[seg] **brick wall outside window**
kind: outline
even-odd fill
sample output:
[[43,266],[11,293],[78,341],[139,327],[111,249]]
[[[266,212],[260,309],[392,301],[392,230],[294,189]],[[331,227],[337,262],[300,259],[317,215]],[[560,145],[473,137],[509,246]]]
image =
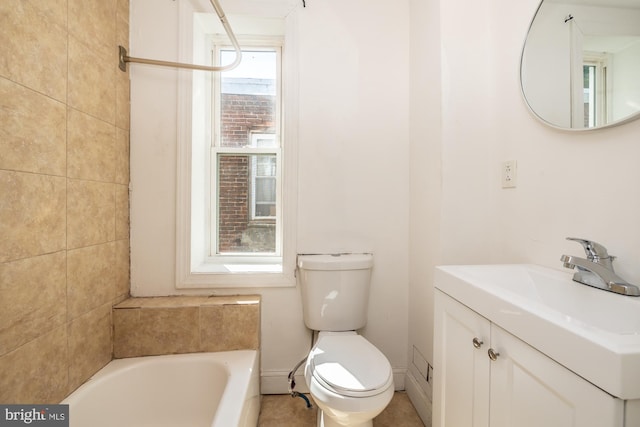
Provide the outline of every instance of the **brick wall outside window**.
[[[275,220],[271,219],[251,221],[250,197],[251,183],[248,157],[239,155],[221,156],[219,164],[219,175],[218,248],[219,252],[273,252],[275,248],[275,239],[268,238],[256,238],[257,235],[264,236],[266,230],[275,229]],[[221,127],[222,147],[239,147],[251,145],[251,133],[275,133],[274,126],[273,96],[264,95],[230,94],[221,95],[222,110]]]

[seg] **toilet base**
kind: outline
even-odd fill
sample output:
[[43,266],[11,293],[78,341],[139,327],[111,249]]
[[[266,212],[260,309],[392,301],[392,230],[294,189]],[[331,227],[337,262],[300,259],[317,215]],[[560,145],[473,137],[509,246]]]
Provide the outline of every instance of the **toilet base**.
[[373,427],[373,420],[369,420],[362,423],[354,424],[341,424],[327,416],[322,409],[318,408],[317,411],[317,427]]

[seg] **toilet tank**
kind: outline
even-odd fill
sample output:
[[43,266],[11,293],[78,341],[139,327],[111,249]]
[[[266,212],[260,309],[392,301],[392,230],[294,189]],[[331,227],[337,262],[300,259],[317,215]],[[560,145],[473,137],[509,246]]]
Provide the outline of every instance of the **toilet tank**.
[[374,257],[370,254],[341,254],[339,255],[299,255],[297,263],[301,291],[304,322],[309,329],[320,331],[342,331],[355,330],[366,326],[371,272]]

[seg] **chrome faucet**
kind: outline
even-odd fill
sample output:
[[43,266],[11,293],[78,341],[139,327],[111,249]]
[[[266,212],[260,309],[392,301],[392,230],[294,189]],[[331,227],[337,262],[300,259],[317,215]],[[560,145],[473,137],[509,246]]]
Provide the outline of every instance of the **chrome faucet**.
[[581,244],[585,251],[587,258],[582,258],[569,255],[562,255],[560,260],[563,262],[563,266],[570,269],[577,268],[573,278],[574,281],[594,287],[612,292],[630,296],[640,296],[640,288],[627,282],[618,276],[614,271],[612,261],[616,258],[608,254],[607,249],[599,243],[584,239],[567,237],[567,240],[575,241]]

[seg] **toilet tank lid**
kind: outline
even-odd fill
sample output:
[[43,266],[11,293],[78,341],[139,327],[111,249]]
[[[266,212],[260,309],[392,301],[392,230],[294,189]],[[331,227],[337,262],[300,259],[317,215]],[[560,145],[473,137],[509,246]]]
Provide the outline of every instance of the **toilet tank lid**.
[[297,264],[300,269],[313,270],[358,270],[371,268],[373,264],[373,254],[363,253],[365,254],[330,254],[298,255],[298,259]]

